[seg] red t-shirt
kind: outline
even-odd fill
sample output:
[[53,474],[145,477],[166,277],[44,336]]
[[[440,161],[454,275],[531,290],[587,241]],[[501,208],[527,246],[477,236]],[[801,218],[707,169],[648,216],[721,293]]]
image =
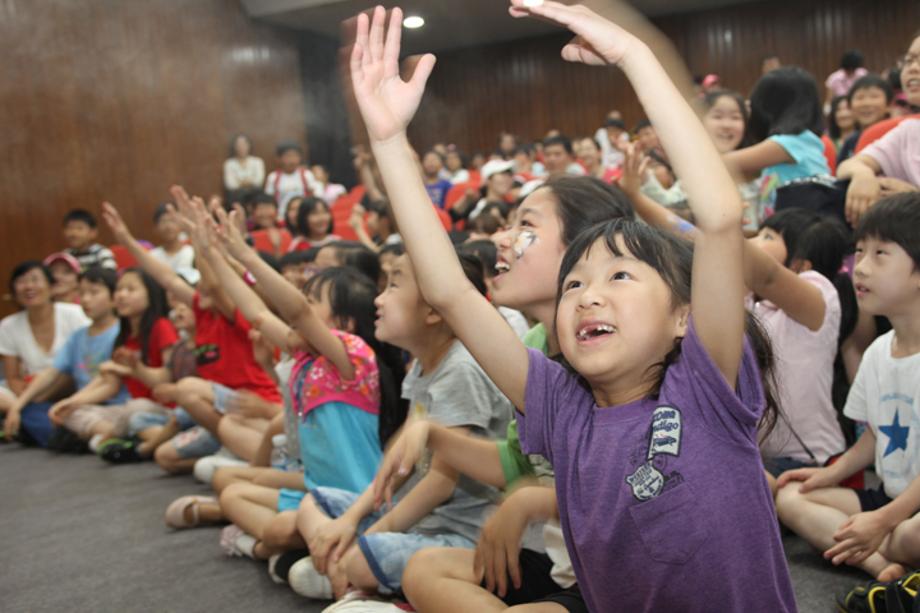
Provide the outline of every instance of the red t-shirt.
[[836,175],[836,164],[837,152],[836,147],[831,139],[826,135],[822,135],[821,139],[824,145],[824,155],[831,173],[831,175]]
[[238,309],[234,313],[234,319],[230,320],[226,318],[215,309],[202,309],[200,305],[200,295],[196,292],[193,303],[196,326],[195,338],[197,358],[197,372],[200,377],[220,384],[232,389],[249,391],[270,402],[280,403],[282,399],[280,392],[274,381],[255,359],[249,333],[251,326]]
[[855,149],[855,153],[859,153],[869,145],[880,139],[905,120],[920,118],[920,115],[916,114],[888,119],[877,123],[864,130],[859,138]]
[[[147,347],[147,354],[144,364],[149,367],[157,368],[164,366],[163,352],[173,346],[179,339],[178,334],[169,319],[161,318],[154,323],[149,336]],[[126,377],[123,382],[132,398],[152,398],[152,392],[144,383],[132,377]],[[125,348],[137,351],[141,350],[140,339],[136,336],[127,338],[123,345]]]

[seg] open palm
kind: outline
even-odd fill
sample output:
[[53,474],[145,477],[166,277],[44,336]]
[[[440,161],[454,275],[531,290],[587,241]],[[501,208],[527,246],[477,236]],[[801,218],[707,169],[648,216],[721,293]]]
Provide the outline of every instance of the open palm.
[[402,13],[398,8],[393,9],[388,29],[386,25],[386,11],[380,5],[374,10],[372,21],[363,13],[358,16],[357,35],[351,57],[351,77],[355,95],[370,138],[375,141],[384,141],[404,131],[417,110],[424,92],[425,84],[435,64],[435,57],[428,53],[419,60],[409,81],[402,81],[399,70],[399,58],[401,41]]

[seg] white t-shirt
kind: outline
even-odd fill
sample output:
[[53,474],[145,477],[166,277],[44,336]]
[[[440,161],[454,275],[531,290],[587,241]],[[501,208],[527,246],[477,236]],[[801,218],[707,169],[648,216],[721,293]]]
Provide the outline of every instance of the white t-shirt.
[[58,302],[54,304],[55,330],[51,351],[46,353],[38,344],[33,335],[26,311],[21,311],[4,318],[0,323],[0,355],[18,357],[22,364],[22,374],[27,376],[36,374],[52,366],[54,356],[63,346],[72,333],[92,323],[79,305]]
[[224,185],[227,190],[235,190],[241,188],[244,182],[252,187],[257,188],[262,185],[265,178],[265,167],[262,159],[254,156],[248,156],[245,160],[241,161],[235,157],[227,159],[224,163],[223,171],[224,177]]
[[519,338],[523,339],[530,329],[530,325],[524,315],[519,311],[499,305],[498,310],[515,332]]
[[183,272],[194,268],[194,263],[195,255],[194,248],[190,245],[183,245],[180,250],[172,254],[167,253],[163,247],[157,247],[151,250],[150,254],[170,266],[174,272]]
[[302,167],[291,173],[284,173],[279,170],[275,170],[269,174],[265,182],[265,193],[274,196],[278,206],[278,220],[284,220],[288,201],[295,197],[315,194],[320,197],[324,186],[316,180],[313,174],[309,169]]
[[800,278],[812,284],[820,290],[825,304],[825,318],[820,328],[816,332],[795,321],[769,301],[762,301],[755,304],[752,310],[762,323],[772,343],[776,360],[776,376],[778,400],[785,419],[781,417],[762,446],[763,455],[768,458],[788,457],[807,463],[811,458],[790,430],[789,425],[813,453],[818,463],[823,464],[829,457],[845,451],[846,445],[832,400],[832,387],[841,316],[841,306],[837,290],[826,277],[814,271],[799,273]]
[[920,472],[920,408],[917,401],[920,397],[920,353],[901,358],[892,358],[892,345],[895,334],[893,330],[876,339],[865,352],[849,394],[844,411],[845,415],[854,420],[867,422],[876,438],[875,459],[875,469],[883,483],[885,493],[892,499],[902,493]]

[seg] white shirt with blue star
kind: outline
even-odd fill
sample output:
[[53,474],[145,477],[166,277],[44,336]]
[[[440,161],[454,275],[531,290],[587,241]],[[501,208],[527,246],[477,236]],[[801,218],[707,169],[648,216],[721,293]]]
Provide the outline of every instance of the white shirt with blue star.
[[885,493],[892,499],[901,494],[920,473],[920,384],[920,353],[902,358],[892,358],[892,343],[895,331],[890,331],[873,342],[865,353],[847,399],[844,414],[853,420],[867,422],[876,438],[875,457],[875,469],[883,483]]

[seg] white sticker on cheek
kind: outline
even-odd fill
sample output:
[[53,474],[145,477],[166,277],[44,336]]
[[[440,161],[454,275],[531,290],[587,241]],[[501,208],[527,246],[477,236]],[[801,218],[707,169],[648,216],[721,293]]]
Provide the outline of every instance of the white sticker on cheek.
[[528,249],[533,245],[537,238],[537,235],[533,232],[529,230],[524,230],[519,233],[514,242],[512,248],[517,258],[520,259]]

